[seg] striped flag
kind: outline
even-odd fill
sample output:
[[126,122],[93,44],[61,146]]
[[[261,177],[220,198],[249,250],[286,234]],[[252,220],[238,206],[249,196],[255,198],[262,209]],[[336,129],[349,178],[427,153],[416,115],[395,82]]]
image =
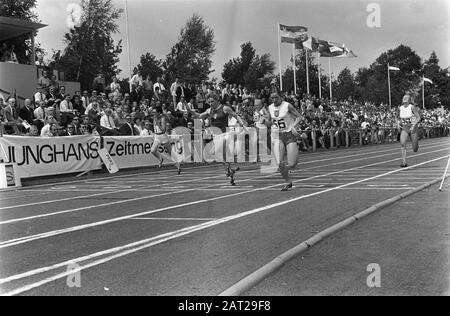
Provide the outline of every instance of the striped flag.
[[432,80],[428,78],[424,77],[423,76],[423,81],[426,82],[431,83],[429,84],[433,84]]
[[390,70],[399,71],[400,69],[398,67],[390,66],[387,68]]
[[307,39],[308,35],[306,33],[308,29],[306,27],[302,26],[289,26],[281,24],[280,25],[280,34],[281,42],[284,43],[289,43],[294,44],[300,42],[302,42]]

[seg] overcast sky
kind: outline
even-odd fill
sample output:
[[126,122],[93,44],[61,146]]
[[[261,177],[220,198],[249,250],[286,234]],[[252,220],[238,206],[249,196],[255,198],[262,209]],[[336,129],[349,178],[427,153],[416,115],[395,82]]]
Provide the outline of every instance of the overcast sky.
[[[230,59],[239,56],[241,43],[250,41],[258,54],[270,53],[278,65],[277,23],[289,25],[300,25],[308,27],[308,33],[321,39],[343,43],[356,54],[357,58],[332,59],[332,71],[335,76],[347,65],[354,72],[360,67],[369,65],[382,53],[401,44],[408,45],[423,58],[428,58],[431,52],[435,50],[443,68],[450,66],[450,0],[393,0],[373,1],[351,0],[211,0],[128,0],[128,11],[131,57],[132,68],[137,65],[142,54],[149,52],[163,60],[177,40],[181,29],[193,14],[197,13],[204,17],[205,23],[215,32],[216,50],[213,59],[214,76],[220,78],[224,63]],[[82,0],[37,0],[37,12],[43,23],[49,25],[39,32],[37,39],[48,52],[64,48],[63,34],[69,30],[65,23],[67,15],[66,8],[69,3],[80,3]],[[117,40],[123,38],[124,50],[120,57],[121,76],[128,76],[128,66],[125,13],[118,22],[121,32],[113,37]],[[370,28],[367,24],[367,18],[370,13],[366,9],[370,3],[380,4],[381,27]],[[290,61],[291,45],[281,44],[281,66],[284,70]],[[112,0],[116,7],[125,9],[125,0]],[[322,68],[328,71],[328,59],[322,58],[321,62]]]

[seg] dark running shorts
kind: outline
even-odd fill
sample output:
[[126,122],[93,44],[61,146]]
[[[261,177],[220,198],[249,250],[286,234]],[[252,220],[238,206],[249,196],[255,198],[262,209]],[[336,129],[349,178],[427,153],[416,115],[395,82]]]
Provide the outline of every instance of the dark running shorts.
[[282,143],[286,146],[290,144],[291,143],[296,143],[297,141],[297,137],[290,131],[288,132],[280,132],[279,134],[279,138]]

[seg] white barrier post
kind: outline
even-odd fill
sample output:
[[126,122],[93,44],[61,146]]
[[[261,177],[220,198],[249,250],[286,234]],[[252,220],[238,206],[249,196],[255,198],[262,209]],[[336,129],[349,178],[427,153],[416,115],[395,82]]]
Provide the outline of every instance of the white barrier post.
[[11,188],[17,188],[22,186],[21,184],[21,180],[17,171],[17,164],[9,163],[0,163],[0,189]]

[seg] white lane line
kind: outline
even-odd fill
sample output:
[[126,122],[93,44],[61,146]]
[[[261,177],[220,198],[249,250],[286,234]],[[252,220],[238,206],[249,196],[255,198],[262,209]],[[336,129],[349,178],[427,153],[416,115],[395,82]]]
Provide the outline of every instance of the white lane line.
[[[82,207],[77,208],[31,216],[12,219],[0,222],[0,225],[9,224],[39,218],[49,217],[52,216],[95,208],[121,204],[131,202],[172,194],[183,193],[199,189],[211,187],[211,184],[197,188],[190,188],[174,192],[170,192],[153,196],[147,196],[128,199]],[[358,158],[360,159],[347,160],[343,162],[337,162],[326,165],[317,166],[306,168],[309,170],[327,167],[357,161],[365,160],[368,158]],[[307,178],[299,179],[302,181],[335,174],[342,173],[342,169],[334,172],[323,174]],[[241,183],[245,181],[251,181],[255,179],[269,178],[275,176],[272,174],[268,174],[270,175],[254,177],[249,179],[244,179],[240,180]],[[410,157],[415,157],[441,151],[447,150],[447,148],[414,155]],[[382,157],[389,155],[390,154],[382,154],[384,155],[372,156],[369,158],[371,159]],[[185,183],[187,182],[191,183],[191,180],[174,182],[173,184]],[[143,190],[143,188],[119,191],[118,192]],[[346,169],[343,170],[354,170],[362,168],[366,166]],[[104,193],[99,193],[97,194],[87,195],[87,197],[102,195]],[[20,206],[11,206],[3,208],[6,209],[16,208]],[[376,163],[374,164],[377,165],[386,163],[387,161]],[[242,173],[247,173],[255,171],[253,170],[249,171],[239,172]],[[303,170],[296,170],[295,173],[301,173]],[[395,161],[399,158],[388,160],[389,161]],[[222,185],[222,181],[220,183],[214,185]],[[213,178],[222,177],[222,176],[211,177]],[[49,201],[43,202],[45,205]],[[40,203],[32,203],[32,205],[38,204]],[[369,164],[368,166],[372,166],[373,164]]]
[[131,218],[131,220],[160,220],[179,221],[206,221],[217,220],[217,218],[176,218],[170,218],[152,217],[140,217],[138,218]]
[[59,279],[80,271],[105,263],[114,259],[122,257],[170,240],[231,221],[291,203],[310,197],[315,196],[335,190],[343,188],[359,183],[382,177],[389,174],[400,172],[404,170],[417,167],[426,164],[447,158],[450,156],[444,156],[427,161],[402,169],[395,170],[368,178],[320,191],[254,209],[201,224],[188,227],[175,231],[163,234],[139,241],[129,244],[113,248],[85,256],[73,259],[47,267],[40,268],[19,274],[0,279],[0,284],[4,284],[12,281],[21,279],[67,266],[72,263],[78,263],[98,257],[113,253],[120,252],[116,254],[90,263],[84,266],[80,266],[77,270],[64,272],[24,286],[15,289],[1,295],[9,296],[16,295]]
[[[202,200],[195,201],[188,203],[157,209],[114,218],[97,222],[75,226],[58,230],[51,231],[34,235],[17,238],[0,242],[0,249],[8,247],[58,235],[76,231],[120,221],[139,216],[147,215],[192,205],[194,205],[212,201],[231,197],[259,191],[269,188],[279,187],[279,184],[269,186],[235,193]],[[398,158],[394,159],[342,170],[356,170],[370,166],[384,164],[393,161],[398,160]],[[336,171],[338,172],[333,172],[327,175],[320,175],[304,179],[293,181],[293,183],[297,183],[330,175],[343,171]],[[423,164],[423,163],[405,168],[390,171],[384,174],[386,175],[414,168]],[[434,151],[415,155],[414,157],[425,155],[436,152],[445,151],[449,149],[442,149]],[[13,222],[22,221],[25,219],[21,219],[11,220],[6,222]],[[369,178],[365,181],[378,178],[378,176]],[[46,215],[39,215],[36,217],[42,217]],[[352,183],[359,183],[358,181]],[[435,161],[440,160],[436,159]]]
[[[99,193],[73,197],[50,201],[43,201],[32,203],[2,207],[0,207],[0,210],[19,208],[22,207],[39,205],[52,203],[89,197],[98,196],[116,193],[135,191],[138,191],[144,188],[132,188],[134,189],[121,190],[109,192],[101,192]],[[390,154],[381,154],[383,155],[372,156],[368,158],[363,158],[350,160],[328,164],[329,165],[311,167],[306,169],[307,170],[322,168],[346,163],[359,161],[368,159],[372,159],[392,155]],[[65,210],[65,211],[49,213],[40,215],[33,217],[19,218],[14,221],[26,220],[36,218],[46,217],[74,211],[74,210]],[[97,205],[99,207],[134,201],[145,199],[147,197],[140,197],[142,198],[137,198],[119,201]],[[193,181],[190,179],[187,180],[173,182],[172,184],[177,184],[189,182],[189,183]],[[199,180],[205,181],[204,180],[217,178],[223,176],[216,176],[212,177],[200,178]],[[255,170],[241,171],[240,174],[254,172]],[[12,223],[14,220],[4,222],[0,222],[0,225],[7,223]],[[273,176],[271,175],[267,176],[257,177],[255,178],[265,178]],[[83,210],[83,208],[76,208],[75,210],[78,211]],[[432,147],[441,147],[441,145],[437,146],[429,146]],[[146,188],[151,188],[154,186],[149,186]],[[296,173],[301,171],[299,169]],[[177,193],[183,193],[182,191]],[[155,187],[160,187],[159,185]],[[431,153],[436,151],[432,151]]]
[[[52,200],[43,201],[25,204],[0,207],[0,211],[2,210],[18,208],[39,205],[59,202],[79,199],[89,197],[105,195],[118,193],[125,192],[136,191],[141,188],[132,188],[130,189],[120,190],[108,192],[101,192],[94,194],[84,195],[65,198]],[[371,159],[390,155],[392,154],[382,154],[384,155],[373,156],[366,158],[350,160],[342,162],[326,165],[325,166],[329,166],[341,164],[350,162],[359,161],[367,159]],[[192,178],[187,180],[179,181],[172,182],[172,184],[177,184],[181,183],[192,182]],[[332,159],[326,159],[324,160],[318,160],[307,162],[300,162],[299,165],[328,160]],[[198,180],[204,181],[204,180],[217,178],[223,176],[214,176],[212,177],[199,178]],[[246,171],[241,171],[240,174],[253,172],[258,170],[248,170]],[[343,156],[345,157],[333,158],[334,159],[338,159],[347,158],[353,156]],[[444,145],[429,146],[428,148],[440,147]],[[308,168],[311,169],[322,168],[323,166]],[[385,151],[378,151],[381,152],[387,152]],[[157,184],[156,187],[160,187]],[[392,149],[388,151],[393,151]]]

